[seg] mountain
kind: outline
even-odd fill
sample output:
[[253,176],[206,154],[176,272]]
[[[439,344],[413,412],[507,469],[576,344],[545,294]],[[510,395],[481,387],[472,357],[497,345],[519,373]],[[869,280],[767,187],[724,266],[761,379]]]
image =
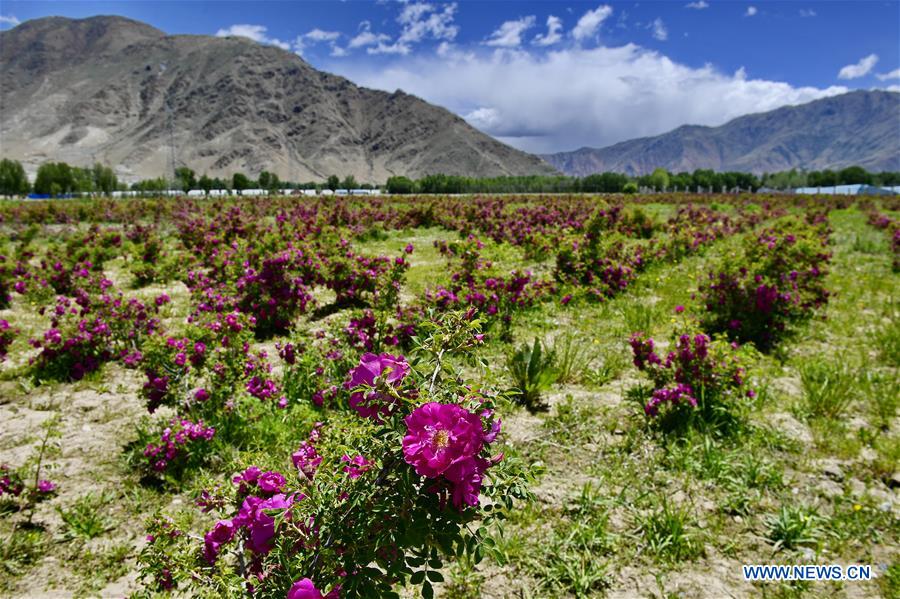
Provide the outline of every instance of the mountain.
[[588,148],[541,156],[548,162],[569,175],[583,176],[598,172],[613,171],[632,175],[648,173],[659,167],[675,172],[690,171],[700,168],[719,171],[774,172],[795,168],[811,170],[834,169],[857,165],[872,171],[900,171],[900,93],[880,91],[856,91],[795,106],[787,106],[768,112],[738,117],[719,127],[683,126],[662,135],[627,141],[600,149]]
[[171,149],[174,145],[176,166],[184,165],[211,176],[227,176],[239,170],[254,177],[264,168],[292,181],[321,180],[330,175],[353,175],[358,181],[381,182],[394,173],[416,177],[431,173],[489,176],[555,173],[554,169],[535,156],[516,150],[474,129],[460,117],[401,91],[390,93],[358,87],[346,79],[317,70],[295,54],[243,38],[167,34],[148,25],[122,17],[101,16],[78,20],[58,17],[36,19],[0,33],[0,155],[22,160],[30,171],[49,159],[81,166],[97,161],[114,165],[125,179],[155,177],[171,173]]

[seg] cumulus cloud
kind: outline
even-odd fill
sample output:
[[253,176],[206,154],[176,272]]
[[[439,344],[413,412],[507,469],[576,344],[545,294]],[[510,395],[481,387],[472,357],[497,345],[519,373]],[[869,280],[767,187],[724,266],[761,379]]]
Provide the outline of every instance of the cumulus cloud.
[[539,46],[549,46],[558,43],[562,38],[562,19],[553,15],[549,15],[546,22],[547,28],[547,34],[538,34],[534,39],[532,43]]
[[353,49],[370,46],[376,46],[380,43],[384,43],[390,40],[390,36],[379,33],[373,33],[371,30],[371,25],[369,21],[364,21],[360,23],[358,34],[351,39],[348,45],[349,48]]
[[13,15],[0,15],[0,26],[7,25],[14,27],[20,24],[20,20]]
[[515,48],[521,46],[523,33],[535,25],[535,16],[526,16],[518,19],[504,22],[498,29],[494,31],[484,43],[489,46],[505,48]]
[[602,24],[613,12],[612,6],[602,5],[594,10],[588,11],[581,17],[572,31],[572,35],[576,41],[580,42],[594,37]]
[[749,17],[755,16],[758,12],[758,9],[754,6],[748,6],[748,8],[747,8],[744,16]]
[[337,42],[341,38],[341,33],[336,31],[328,31],[316,28],[308,32],[297,37],[294,43],[294,49],[296,53],[301,54],[307,47],[322,43],[327,44],[330,48],[332,56],[339,57],[347,56],[347,50],[339,46]]
[[800,9],[799,11],[799,15],[804,18],[811,18],[817,16],[817,14],[815,10],[811,9]]
[[214,34],[218,37],[226,37],[230,36],[245,37],[262,44],[271,45],[287,50],[291,50],[291,44],[276,38],[272,38],[267,35],[267,27],[261,25],[245,24],[236,24],[226,28],[220,29]]
[[413,45],[427,39],[452,42],[460,30],[454,21],[458,4],[454,3],[438,7],[433,4],[422,2],[409,2],[404,4],[396,20],[401,26],[401,31],[396,40],[390,43],[390,36],[380,40],[366,49],[369,54],[387,54],[408,55],[411,51]]
[[652,33],[654,38],[660,41],[664,41],[668,39],[668,31],[664,23],[661,18],[657,18],[651,23]]
[[878,60],[878,56],[875,54],[870,54],[854,64],[844,66],[838,73],[838,78],[846,80],[854,79],[862,77],[868,74],[874,67]]
[[879,80],[884,81],[894,79],[900,79],[900,68],[891,71],[887,73],[876,74],[876,76]]
[[686,8],[692,9],[699,10],[705,9],[709,7],[709,4],[704,0],[698,0],[700,1],[691,2],[686,5]]
[[743,68],[732,74],[721,72],[709,65],[698,68],[680,64],[661,54],[630,43],[622,47],[568,48],[533,54],[521,51],[495,50],[456,61],[433,55],[402,58],[377,69],[357,61],[323,65],[363,85],[389,91],[403,89],[464,116],[475,126],[519,148],[534,152],[553,152],[586,146],[601,147],[628,139],[663,133],[686,123],[715,126],[741,115],[804,102],[849,91],[844,87],[796,87],[784,82],[749,78]]

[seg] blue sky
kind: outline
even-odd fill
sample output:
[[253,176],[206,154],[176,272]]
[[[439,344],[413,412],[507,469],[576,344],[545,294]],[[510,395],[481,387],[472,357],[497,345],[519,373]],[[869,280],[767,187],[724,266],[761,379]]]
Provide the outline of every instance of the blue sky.
[[686,123],[718,125],[738,115],[799,103],[853,89],[900,89],[900,1],[802,1],[758,2],[699,0],[640,2],[567,2],[463,1],[448,3],[418,1],[344,2],[195,1],[47,2],[4,0],[0,8],[0,26],[7,28],[27,19],[50,15],[80,17],[114,13],[142,20],[170,33],[242,35],[295,52],[316,67],[340,74],[361,84],[391,91],[400,88],[455,111],[477,127],[528,151],[545,152],[606,145],[634,137],[657,134]]

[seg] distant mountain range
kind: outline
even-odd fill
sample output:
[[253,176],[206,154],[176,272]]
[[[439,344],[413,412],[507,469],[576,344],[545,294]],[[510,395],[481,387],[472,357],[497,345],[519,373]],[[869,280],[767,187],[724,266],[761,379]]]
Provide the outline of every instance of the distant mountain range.
[[881,91],[855,91],[795,106],[788,106],[767,112],[739,117],[719,127],[683,126],[659,136],[630,140],[600,149],[586,148],[541,156],[549,163],[569,175],[580,176],[609,171],[640,175],[661,167],[673,172],[692,171],[699,168],[721,171],[740,171],[757,173],[782,171],[794,168],[810,170],[837,169],[857,164],[871,171],[900,171],[900,93]]
[[255,178],[264,168],[292,181],[322,180],[330,175],[352,175],[362,182],[382,182],[393,173],[417,177],[432,173],[484,176],[550,174],[556,170],[535,156],[519,151],[478,131],[456,115],[403,92],[388,93],[359,87],[346,79],[316,70],[295,54],[243,38],[168,34],[143,23],[119,17],[100,16],[80,20],[57,17],[30,20],[0,34],[0,156],[22,160],[30,171],[47,160],[62,160],[78,166],[99,162],[113,165],[125,179],[156,177],[171,173],[171,148],[175,146],[175,163],[212,176],[229,176],[238,170]]

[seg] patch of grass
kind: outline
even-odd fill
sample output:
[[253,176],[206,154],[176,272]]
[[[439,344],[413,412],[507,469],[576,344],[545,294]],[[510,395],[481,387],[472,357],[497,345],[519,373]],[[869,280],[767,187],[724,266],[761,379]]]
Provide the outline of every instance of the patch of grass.
[[622,348],[612,347],[604,350],[600,353],[598,365],[586,371],[585,377],[588,382],[595,387],[599,388],[618,378],[625,369],[629,362],[628,357]]
[[443,595],[460,599],[479,599],[482,595],[482,587],[485,577],[477,568],[472,559],[468,557],[463,557],[453,562],[449,572],[449,576],[447,581],[443,588]]
[[57,508],[58,513],[66,525],[68,536],[89,539],[96,538],[112,528],[110,520],[102,513],[105,506],[110,501],[110,497],[105,494],[96,494],[90,492],[77,499],[70,509]]
[[801,363],[798,369],[802,385],[804,402],[803,407],[805,415],[815,418],[823,418],[836,419],[842,417],[856,397],[856,377],[844,360],[832,362],[817,358],[810,358]]
[[900,385],[897,375],[889,372],[882,372],[870,370],[860,373],[858,382],[860,392],[866,400],[875,425],[884,430],[888,430],[897,414],[898,406],[900,406],[900,395],[897,391]]
[[37,528],[22,528],[16,527],[8,534],[0,535],[0,569],[7,574],[13,576],[20,576],[30,566],[37,562],[43,555],[45,551],[45,541],[43,531]]
[[896,310],[891,310],[888,315],[888,322],[881,326],[875,333],[875,340],[881,357],[887,365],[894,367],[900,367],[900,313]]
[[571,395],[567,395],[564,401],[558,403],[553,414],[544,420],[544,428],[550,432],[554,441],[567,445],[579,440],[590,441],[599,433],[599,428],[596,424],[596,418],[599,410],[593,406],[576,404]]
[[541,401],[541,394],[548,389],[557,380],[556,358],[554,353],[543,348],[539,340],[535,338],[532,345],[525,344],[507,356],[507,370],[512,380],[515,391],[514,399],[531,411],[546,409],[546,405]]
[[619,309],[619,312],[625,324],[626,329],[629,333],[638,332],[649,332],[653,330],[660,316],[660,312],[656,305],[649,302],[645,298],[623,303]]
[[614,538],[608,530],[608,513],[605,507],[602,490],[589,483],[582,487],[581,492],[573,504],[564,510],[563,518],[557,520],[550,538],[540,544],[540,551],[529,560],[536,577],[557,593],[570,593],[577,597],[593,596],[610,585],[607,557],[612,550]]
[[549,352],[556,356],[557,383],[579,383],[584,376],[593,358],[590,346],[572,334],[564,333],[555,340]]
[[862,443],[857,435],[851,434],[848,429],[842,421],[827,419],[820,419],[812,421],[810,428],[817,448],[827,454],[843,459],[851,459],[857,457],[862,447]]
[[85,582],[80,590],[85,594],[94,595],[109,583],[118,579],[127,574],[129,567],[127,559],[132,555],[132,547],[125,543],[118,543],[102,547],[98,550],[86,549],[79,557],[83,564],[90,566],[81,573]]
[[686,508],[672,505],[664,496],[660,502],[662,506],[646,514],[638,514],[635,520],[636,527],[634,533],[641,545],[641,549],[662,563],[673,563],[692,560],[703,554],[704,546],[698,535],[692,516]]
[[822,519],[814,509],[800,505],[783,505],[777,514],[768,518],[767,523],[767,537],[773,544],[773,550],[778,551],[785,549],[790,550],[805,546],[817,546],[822,535]]

